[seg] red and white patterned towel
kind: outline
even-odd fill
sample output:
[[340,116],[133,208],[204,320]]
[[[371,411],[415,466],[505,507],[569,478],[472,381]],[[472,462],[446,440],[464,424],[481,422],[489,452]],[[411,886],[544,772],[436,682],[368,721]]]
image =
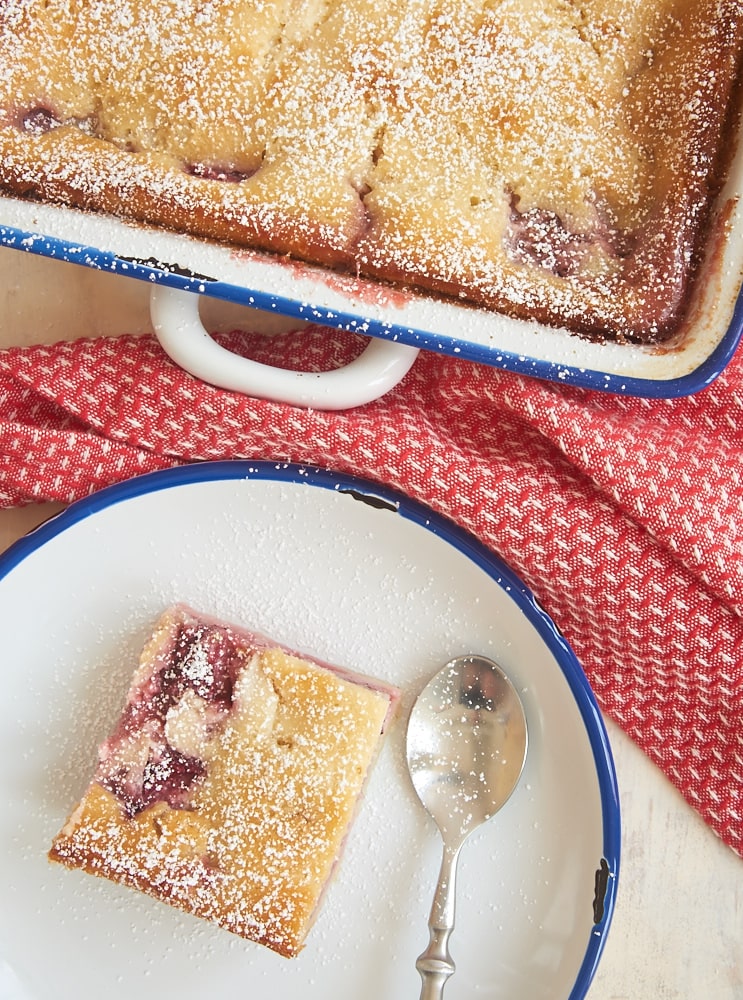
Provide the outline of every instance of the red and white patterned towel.
[[[257,400],[204,385],[172,365],[153,338],[122,337],[0,351],[0,506],[47,500],[71,501],[107,484],[147,471],[195,460],[247,457],[303,462],[357,474],[400,490],[454,519],[493,548],[522,576],[564,633],[585,668],[602,708],[651,756],[723,840],[743,856],[743,352],[721,377],[699,395],[675,401],[625,399],[528,379],[459,360],[423,353],[400,385],[378,401],[348,412],[318,412]],[[317,327],[277,338],[230,335],[225,343],[256,358],[317,371],[347,361],[361,346],[355,338]]]

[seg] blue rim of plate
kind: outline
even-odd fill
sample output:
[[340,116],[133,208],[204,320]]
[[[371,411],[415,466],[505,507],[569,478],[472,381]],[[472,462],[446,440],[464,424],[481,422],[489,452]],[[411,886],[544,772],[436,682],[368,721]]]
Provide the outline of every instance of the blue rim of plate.
[[676,398],[695,394],[710,385],[728,365],[743,335],[743,287],[739,292],[728,329],[714,349],[692,372],[671,379],[657,379],[626,376],[539,359],[501,349],[497,350],[452,336],[445,338],[420,329],[396,325],[340,310],[331,310],[285,296],[248,288],[158,262],[127,258],[98,248],[0,224],[0,245],[41,256],[207,296],[271,313],[389,340],[528,376],[616,395],[650,398]]
[[352,495],[359,500],[395,513],[440,537],[471,560],[505,591],[523,613],[555,658],[568,684],[583,720],[593,753],[598,781],[603,821],[603,877],[600,889],[602,914],[592,928],[585,955],[568,1000],[582,1000],[586,995],[598,966],[615,907],[620,861],[621,827],[618,788],[611,748],[602,716],[589,682],[572,649],[531,591],[505,562],[467,531],[419,502],[392,490],[356,476],[338,473],[319,467],[266,461],[228,460],[191,464],[145,474],[102,489],[75,502],[12,544],[0,557],[0,580],[9,575],[22,561],[59,534],[97,512],[133,498],[185,485],[226,480],[264,480],[316,487]]

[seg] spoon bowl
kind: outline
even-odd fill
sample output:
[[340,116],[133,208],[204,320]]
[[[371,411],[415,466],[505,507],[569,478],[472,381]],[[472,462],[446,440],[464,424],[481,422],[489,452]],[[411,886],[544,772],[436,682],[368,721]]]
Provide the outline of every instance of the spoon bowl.
[[517,785],[527,756],[528,734],[523,704],[511,681],[495,662],[483,656],[471,654],[452,659],[428,683],[414,704],[407,726],[406,750],[409,773],[419,798],[436,823],[443,840],[443,858],[429,919],[430,942],[416,963],[422,979],[421,1000],[432,1000],[442,996],[445,983],[456,969],[447,945],[454,926],[456,869],[460,851],[467,837],[503,807]]

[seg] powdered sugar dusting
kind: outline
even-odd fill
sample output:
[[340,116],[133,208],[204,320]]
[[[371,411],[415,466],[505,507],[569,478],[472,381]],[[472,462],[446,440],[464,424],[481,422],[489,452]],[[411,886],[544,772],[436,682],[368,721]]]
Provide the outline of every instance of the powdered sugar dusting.
[[352,677],[295,657],[238,628],[198,617],[180,606],[163,615],[145,649],[117,729],[102,747],[96,776],[51,849],[53,859],[134,887],[290,957],[302,947],[329,878],[339,856],[396,692],[373,682],[356,683]]
[[727,109],[743,46],[743,14],[736,0],[577,2],[570,0],[410,0],[381,5],[369,0],[228,0],[166,0],[149,9],[129,0],[5,0],[0,9],[0,182],[9,188],[274,251],[426,289],[591,335],[652,340],[669,335],[682,316],[709,210],[709,195],[719,179]]

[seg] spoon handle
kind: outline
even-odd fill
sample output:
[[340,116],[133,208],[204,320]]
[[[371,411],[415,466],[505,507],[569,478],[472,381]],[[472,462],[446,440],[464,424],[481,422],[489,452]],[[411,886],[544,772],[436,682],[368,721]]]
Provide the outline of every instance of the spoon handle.
[[457,865],[461,844],[453,847],[445,843],[439,876],[428,922],[430,937],[428,946],[417,960],[416,965],[423,981],[419,1000],[439,1000],[443,995],[444,987],[448,979],[455,972],[455,964],[450,955],[448,944],[455,921],[455,897]]

